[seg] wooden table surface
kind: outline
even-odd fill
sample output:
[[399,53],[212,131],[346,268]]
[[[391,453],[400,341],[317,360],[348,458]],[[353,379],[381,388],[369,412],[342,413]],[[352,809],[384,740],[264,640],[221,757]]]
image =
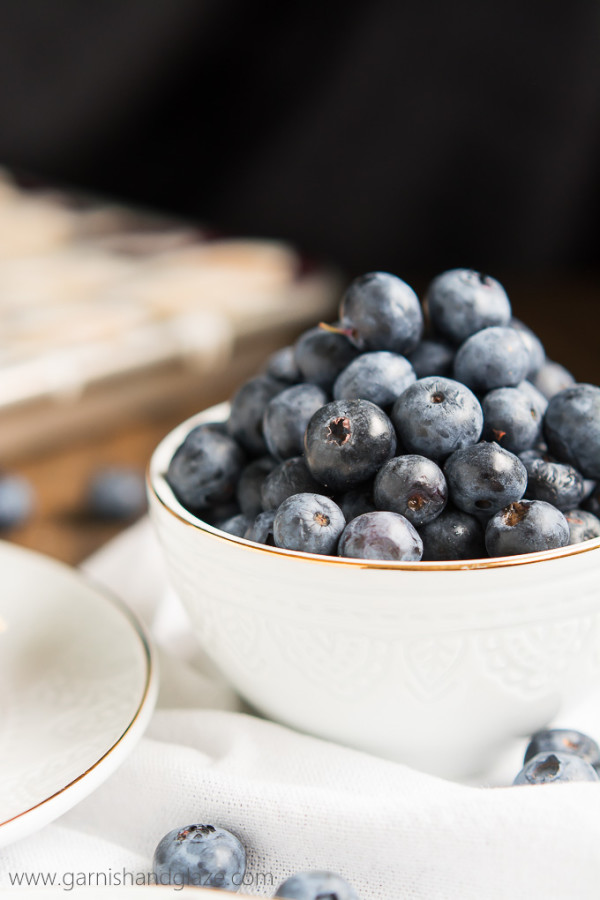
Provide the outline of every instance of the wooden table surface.
[[[178,422],[202,408],[230,396],[235,386],[259,369],[261,359],[279,343],[271,339],[256,340],[231,370],[203,383],[195,397],[175,398],[168,409],[155,412],[141,411],[128,422],[98,427],[90,437],[81,437],[61,447],[45,448],[41,439],[37,450],[25,458],[11,462],[10,470],[23,474],[33,483],[37,498],[37,511],[28,524],[2,537],[75,565],[119,532],[126,525],[98,522],[86,515],[84,507],[85,488],[91,475],[98,467],[109,464],[128,464],[144,469],[155,445]],[[543,340],[549,357],[563,363],[581,381],[600,384],[600,274],[572,278],[526,278],[506,275],[502,280],[509,290],[514,314],[531,326]]]

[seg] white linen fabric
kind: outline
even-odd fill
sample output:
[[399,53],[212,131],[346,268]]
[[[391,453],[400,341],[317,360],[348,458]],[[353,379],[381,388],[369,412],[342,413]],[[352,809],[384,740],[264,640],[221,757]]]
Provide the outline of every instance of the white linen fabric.
[[[150,871],[154,847],[170,829],[200,822],[217,824],[236,832],[248,850],[247,895],[272,897],[281,881],[296,871],[325,868],[339,873],[355,886],[361,900],[462,900],[598,898],[600,878],[600,783],[511,787],[512,779],[519,769],[525,742],[518,743],[497,769],[478,784],[460,784],[436,778],[372,756],[302,734],[248,713],[195,645],[183,609],[167,587],[161,557],[148,521],[143,519],[84,564],[85,572],[121,596],[146,624],[158,647],[161,677],[158,706],[146,734],[119,769],[88,798],[43,830],[0,851],[0,887],[7,888],[7,872],[110,873],[125,871],[142,877]],[[600,692],[578,708],[566,712],[559,723],[600,737]]]

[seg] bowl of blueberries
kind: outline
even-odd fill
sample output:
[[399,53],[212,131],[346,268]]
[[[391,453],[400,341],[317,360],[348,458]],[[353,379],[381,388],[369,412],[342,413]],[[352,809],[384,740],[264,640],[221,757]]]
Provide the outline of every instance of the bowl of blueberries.
[[547,358],[539,338],[513,315],[509,298],[498,280],[469,269],[454,269],[436,276],[421,302],[408,283],[389,273],[370,272],[352,281],[341,299],[337,322],[317,324],[266,361],[264,370],[242,386],[229,402],[202,412],[175,428],[156,448],[147,471],[150,511],[173,585],[187,609],[202,646],[244,698],[261,714],[307,732],[449,778],[482,772],[511,741],[545,727],[561,708],[598,684],[600,673],[600,387],[579,383],[558,363]]

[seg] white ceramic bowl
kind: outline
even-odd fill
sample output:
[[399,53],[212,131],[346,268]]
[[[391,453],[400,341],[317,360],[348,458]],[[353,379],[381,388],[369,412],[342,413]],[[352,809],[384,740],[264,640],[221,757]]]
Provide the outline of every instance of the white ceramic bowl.
[[196,518],[178,503],[163,476],[174,452],[191,428],[204,421],[225,420],[229,408],[224,403],[188,420],[165,437],[154,452],[149,469],[150,512],[166,557],[171,582],[185,605],[201,643],[239,692],[264,715],[312,734],[384,756],[442,776],[457,777],[481,772],[508,743],[547,724],[565,704],[582,696],[600,682],[600,539],[542,553],[464,562],[375,562],[318,556],[266,547],[227,535]]

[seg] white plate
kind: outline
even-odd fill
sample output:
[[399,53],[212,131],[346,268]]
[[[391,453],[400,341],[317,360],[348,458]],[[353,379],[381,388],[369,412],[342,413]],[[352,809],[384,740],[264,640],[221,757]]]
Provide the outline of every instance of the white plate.
[[74,569],[33,552],[0,541],[0,616],[7,628],[0,635],[0,847],[28,835],[62,814],[90,793],[116,769],[141,736],[153,710],[157,691],[157,670],[148,641],[134,616],[118,601],[82,578]]

